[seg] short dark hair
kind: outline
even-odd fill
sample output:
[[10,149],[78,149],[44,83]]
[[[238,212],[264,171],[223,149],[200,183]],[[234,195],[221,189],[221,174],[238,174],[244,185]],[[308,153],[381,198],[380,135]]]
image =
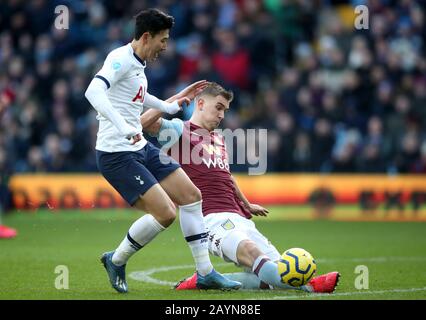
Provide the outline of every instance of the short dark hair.
[[203,95],[209,95],[215,97],[220,95],[225,98],[228,102],[232,102],[234,95],[232,91],[229,91],[225,89],[220,85],[215,82],[211,82],[196,96],[199,97]]
[[154,8],[149,8],[151,9],[144,10],[138,13],[135,17],[135,28],[134,37],[137,41],[145,32],[149,32],[153,36],[160,32],[164,30],[171,29],[174,24],[174,18],[171,16],[159,10]]

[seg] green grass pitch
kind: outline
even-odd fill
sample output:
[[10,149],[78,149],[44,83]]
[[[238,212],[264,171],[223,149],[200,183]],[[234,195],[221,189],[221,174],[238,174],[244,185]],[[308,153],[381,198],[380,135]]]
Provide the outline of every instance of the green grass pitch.
[[[18,212],[6,215],[3,222],[19,231],[16,239],[0,240],[0,299],[159,299],[187,300],[198,299],[367,299],[426,299],[426,224],[422,222],[350,222],[323,220],[306,220],[282,219],[290,210],[293,214],[298,208],[272,207],[270,218],[254,218],[258,228],[282,252],[289,247],[303,247],[313,254],[318,264],[317,274],[338,270],[342,276],[335,294],[329,295],[308,294],[294,290],[248,291],[225,292],[219,291],[175,291],[171,289],[171,284],[192,273],[194,269],[191,254],[181,234],[178,220],[132,258],[127,267],[129,293],[124,295],[116,293],[110,286],[99,258],[103,252],[114,249],[123,238],[132,222],[140,216],[133,210],[50,211],[39,209],[36,213]],[[55,289],[55,282],[60,274],[55,273],[55,268],[60,265],[66,266],[69,272],[69,289]],[[354,271],[359,264],[368,267],[368,289],[358,290],[355,285],[359,274]],[[214,257],[213,262],[220,272],[235,272],[239,269]],[[141,281],[141,275],[145,275],[145,281]]]

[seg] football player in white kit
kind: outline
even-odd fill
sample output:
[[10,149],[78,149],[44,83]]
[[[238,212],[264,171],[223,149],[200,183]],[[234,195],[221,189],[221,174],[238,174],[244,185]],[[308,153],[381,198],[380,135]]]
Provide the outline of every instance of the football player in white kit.
[[176,161],[170,161],[167,165],[163,160],[168,157],[143,137],[140,116],[145,108],[152,108],[171,114],[178,112],[183,103],[188,103],[206,85],[206,81],[198,81],[164,102],[148,93],[148,82],[144,71],[148,62],[156,59],[161,51],[166,50],[170,30],[174,22],[174,18],[156,9],[146,9],[135,16],[135,30],[133,42],[109,52],[102,68],[94,77],[84,95],[98,112],[99,128],[96,145],[97,164],[101,173],[132,207],[148,213],[133,223],[124,239],[115,250],[103,254],[101,260],[107,272],[111,285],[117,292],[124,293],[128,291],[125,275],[125,266],[132,255],[150,242],[155,236],[166,228],[176,219],[176,209],[174,203],[179,206],[181,228],[195,261],[199,286],[205,289],[237,289],[242,285],[238,282],[230,280],[215,271],[210,261],[207,244],[207,234],[202,213],[202,199],[201,194]]
[[[140,117],[145,131],[156,137],[160,144],[167,145],[172,156],[181,164],[182,168],[201,191],[203,199],[203,214],[209,233],[208,239],[210,253],[243,268],[244,272],[225,274],[228,278],[241,282],[243,289],[297,289],[281,282],[277,262],[280,258],[280,254],[275,247],[264,235],[259,232],[251,219],[252,215],[267,216],[268,211],[261,206],[250,203],[239,188],[229,169],[229,164],[224,137],[214,131],[223,119],[233,98],[233,94],[216,83],[209,83],[195,98],[195,105],[194,112],[190,120],[185,122],[179,119],[166,120],[161,118],[161,111],[151,109]],[[297,288],[309,292],[320,292],[329,293],[334,291],[339,278],[339,272],[332,272],[313,278],[304,286]],[[177,290],[198,289],[197,273],[175,285]],[[173,152],[182,150],[189,145],[191,158],[185,157],[189,150],[184,150],[181,155]],[[199,150],[207,150],[200,157]]]

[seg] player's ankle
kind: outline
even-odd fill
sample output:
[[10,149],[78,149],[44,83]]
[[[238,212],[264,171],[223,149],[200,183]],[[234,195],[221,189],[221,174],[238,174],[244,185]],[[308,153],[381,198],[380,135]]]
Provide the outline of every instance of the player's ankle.
[[201,276],[205,276],[210,273],[214,270],[213,266],[210,264],[211,265],[199,266],[198,265],[197,271]]

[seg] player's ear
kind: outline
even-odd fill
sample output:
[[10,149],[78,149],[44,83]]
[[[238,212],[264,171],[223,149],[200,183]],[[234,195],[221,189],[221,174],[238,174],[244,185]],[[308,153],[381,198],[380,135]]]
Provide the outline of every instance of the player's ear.
[[144,45],[147,44],[148,41],[150,36],[151,36],[149,32],[144,32],[146,33],[143,33],[140,39],[143,45],[144,43]]
[[197,106],[200,111],[204,110],[203,109],[203,108],[205,101],[205,100],[201,98],[197,100]]

